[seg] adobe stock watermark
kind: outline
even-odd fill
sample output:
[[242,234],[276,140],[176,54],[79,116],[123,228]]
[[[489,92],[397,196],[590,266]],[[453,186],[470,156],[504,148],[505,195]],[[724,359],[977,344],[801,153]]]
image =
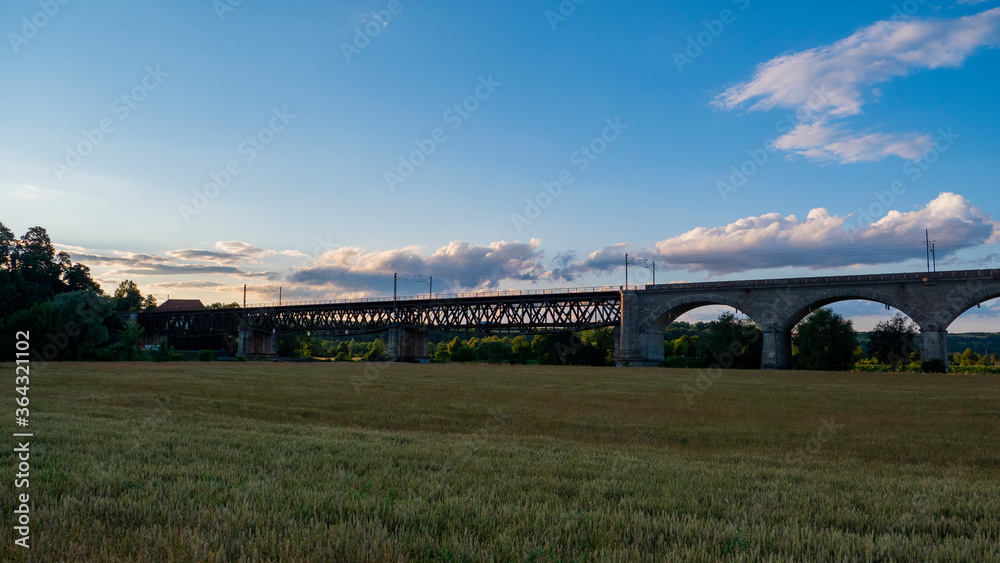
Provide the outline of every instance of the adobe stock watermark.
[[18,29],[19,33],[15,32],[9,32],[8,37],[11,47],[15,54],[19,53],[20,49],[27,44],[61,12],[61,7],[69,4],[71,0],[39,0],[38,4],[39,10],[34,13],[30,16],[21,17],[21,27]]
[[[515,228],[519,234],[523,232],[524,227],[531,224],[540,217],[543,211],[551,206],[553,202],[561,196],[565,188],[573,184],[576,179],[572,171],[568,168],[557,173],[556,180],[543,182],[541,190],[532,198],[526,198],[523,214],[513,213],[510,217]],[[620,116],[613,119],[609,118],[604,121],[605,126],[599,135],[573,152],[569,158],[570,164],[575,165],[576,173],[583,173],[615,142],[622,136],[623,132],[629,128],[628,124],[622,122]]]
[[275,139],[278,133],[284,131],[287,127],[297,116],[289,112],[286,106],[280,109],[274,108],[268,124],[239,144],[236,150],[241,159],[231,159],[218,171],[209,172],[210,181],[201,188],[193,190],[194,194],[190,204],[180,204],[177,209],[185,222],[190,223],[191,216],[197,216],[225,189],[231,184],[232,180],[239,176],[244,170],[241,164],[248,164],[254,161]]
[[[449,139],[448,132],[442,127],[437,127],[432,130],[427,138],[414,140],[416,149],[407,154],[399,154],[396,170],[385,170],[384,177],[389,190],[395,192],[398,186],[406,182],[427,159],[436,152],[438,147]],[[482,103],[490,99],[502,84],[494,80],[493,75],[479,76],[479,83],[472,93],[443,112],[442,119],[449,127],[452,132],[458,131],[473,114],[480,109]]]
[[224,22],[225,16],[230,13],[234,12],[238,7],[242,5],[244,0],[213,0],[212,5],[221,23]]
[[388,27],[394,16],[398,15],[403,11],[404,7],[400,0],[390,0],[384,9],[375,11],[370,14],[370,19],[362,25],[353,27],[355,34],[350,42],[341,42],[339,46],[347,63],[351,63],[354,57],[361,54],[362,50],[366,48]]
[[[729,198],[747,184],[750,178],[757,174],[767,163],[771,155],[778,151],[775,145],[777,139],[772,137],[764,140],[761,147],[751,148],[746,151],[748,158],[738,164],[730,166],[730,174],[727,178],[716,183],[716,188],[723,202],[728,202]],[[775,122],[774,129],[779,136],[792,132],[797,126],[810,120],[816,111],[822,108],[828,103],[829,97],[823,90],[822,86],[818,88],[812,85],[810,96],[806,103],[794,112],[789,111]]]
[[952,131],[950,125],[947,129],[939,127],[935,134],[933,144],[918,158],[907,161],[902,165],[901,170],[904,179],[896,179],[891,182],[888,190],[877,190],[871,193],[875,201],[865,207],[859,207],[856,212],[851,214],[851,219],[845,222],[844,227],[847,232],[849,240],[853,242],[857,232],[882,218],[887,213],[892,210],[898,198],[906,193],[909,185],[917,182],[955,143],[962,136]]
[[544,15],[552,30],[556,31],[559,25],[565,23],[569,17],[576,13],[577,8],[585,3],[587,0],[561,0],[555,10],[550,9],[545,11]]
[[[82,130],[83,139],[72,145],[66,145],[66,157],[61,161],[52,161],[51,166],[52,170],[58,180],[62,183],[66,176],[74,171],[82,165],[85,158],[90,156],[116,129],[116,121],[110,117],[106,117],[99,120],[95,128]],[[137,85],[127,92],[115,98],[111,103],[110,110],[120,123],[129,117],[149,95],[152,91],[157,89],[170,74],[162,70],[160,65],[145,67],[146,73]]]
[[689,35],[686,39],[686,45],[683,52],[675,51],[671,57],[679,73],[683,73],[685,66],[691,64],[704,53],[705,49],[709,48],[723,33],[728,26],[736,22],[739,13],[744,11],[750,6],[751,0],[730,0],[736,7],[736,11],[728,8],[722,10],[717,18],[702,21],[703,30],[694,35]]
[[[918,12],[921,7],[929,1],[927,0],[905,0],[901,6],[896,4],[892,4],[892,15],[889,19],[894,22],[905,21],[909,19]],[[884,26],[882,29],[884,35],[889,30]]]

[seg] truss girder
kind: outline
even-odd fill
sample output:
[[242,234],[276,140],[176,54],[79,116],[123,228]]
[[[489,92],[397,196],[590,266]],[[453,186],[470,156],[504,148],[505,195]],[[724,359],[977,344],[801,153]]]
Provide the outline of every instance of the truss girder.
[[298,335],[340,335],[376,332],[398,325],[447,331],[466,330],[484,333],[526,333],[542,331],[582,330],[617,325],[620,321],[620,294],[616,292],[595,292],[517,296],[482,297],[397,301],[384,301],[238,309],[207,310],[163,313],[147,313],[139,315],[139,321],[148,334],[186,336],[200,336],[238,332],[243,322],[249,330]]

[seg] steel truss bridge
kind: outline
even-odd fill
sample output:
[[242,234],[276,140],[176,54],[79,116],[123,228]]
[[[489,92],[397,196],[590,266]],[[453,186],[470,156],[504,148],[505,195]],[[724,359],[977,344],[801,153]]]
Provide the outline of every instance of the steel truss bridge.
[[379,332],[400,326],[445,331],[468,331],[480,333],[531,333],[551,331],[574,331],[619,325],[621,319],[620,288],[608,287],[563,290],[513,291],[417,297],[384,298],[286,304],[279,306],[255,306],[244,309],[211,309],[143,313],[137,317],[147,334],[174,336],[207,336],[238,333],[241,329],[257,332],[317,336],[341,336]]

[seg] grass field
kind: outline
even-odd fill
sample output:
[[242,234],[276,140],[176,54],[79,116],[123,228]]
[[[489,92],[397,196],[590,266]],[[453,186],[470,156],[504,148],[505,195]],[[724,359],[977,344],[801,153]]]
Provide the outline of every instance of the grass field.
[[[31,447],[32,550],[12,548],[13,445],[0,450],[0,493],[5,502],[0,560],[17,561],[601,561],[1000,560],[1000,376],[856,374],[800,372],[725,372],[711,380],[687,370],[458,365],[144,363],[140,364],[51,364],[32,371],[31,428],[37,435]],[[15,431],[12,411],[3,421],[8,436]]]

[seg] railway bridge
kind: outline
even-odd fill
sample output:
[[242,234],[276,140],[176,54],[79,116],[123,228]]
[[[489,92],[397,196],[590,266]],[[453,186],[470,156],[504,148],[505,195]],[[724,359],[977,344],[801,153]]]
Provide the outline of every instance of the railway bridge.
[[427,358],[427,330],[465,330],[481,334],[517,334],[615,327],[615,360],[641,366],[655,365],[663,360],[663,329],[681,315],[704,305],[728,305],[749,317],[763,332],[762,366],[766,368],[791,367],[791,333],[796,324],[814,310],[842,300],[869,300],[893,307],[910,317],[920,328],[922,361],[937,360],[947,363],[947,328],[960,314],[1000,295],[1000,269],[912,273],[876,274],[686,283],[528,291],[511,291],[397,298],[382,298],[260,306],[237,309],[155,312],[140,314],[138,319],[148,336],[238,335],[240,354],[275,354],[277,334],[337,336],[389,331],[389,354],[396,361]]

